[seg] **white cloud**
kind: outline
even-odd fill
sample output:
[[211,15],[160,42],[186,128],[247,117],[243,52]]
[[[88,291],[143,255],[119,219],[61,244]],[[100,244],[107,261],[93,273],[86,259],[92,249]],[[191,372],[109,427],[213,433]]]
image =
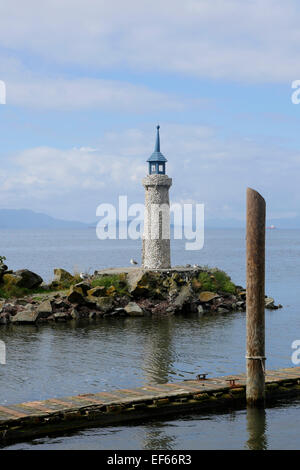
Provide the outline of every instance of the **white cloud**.
[[184,0],[145,1],[135,0],[113,0],[109,2],[102,0],[50,0],[28,0],[23,4],[18,0],[11,0],[1,5],[0,18],[0,45],[12,54],[31,55],[31,64],[42,58],[43,64],[75,65],[92,69],[128,68],[136,71],[169,72],[220,79],[265,82],[284,82],[299,78],[300,73],[299,56],[300,34],[298,22],[300,11],[298,0],[287,0],[283,2],[276,0]]
[[[122,132],[105,134],[99,144],[98,148],[85,148],[61,149],[45,147],[32,148],[15,154],[6,159],[7,164],[2,166],[0,174],[0,194],[2,207],[19,208],[25,207],[69,219],[94,220],[97,205],[102,202],[116,202],[119,195],[127,194],[132,202],[142,202],[144,195],[141,180],[147,171],[146,160],[152,151],[154,143],[154,133],[147,130],[128,129]],[[237,138],[223,139],[211,128],[197,126],[168,124],[163,126],[161,138],[162,142],[162,151],[168,159],[168,173],[173,179],[171,198],[173,202],[192,200],[206,204],[206,217],[227,217],[242,218],[245,210],[245,192],[247,186],[253,187],[262,193],[268,202],[268,215],[285,214],[287,218],[294,213],[299,213],[300,198],[298,190],[298,177],[300,170],[300,153],[273,145],[272,141],[260,143],[253,140]]]
[[106,80],[85,78],[77,79],[40,79],[33,78],[29,80],[17,81],[14,79],[8,81],[8,103],[11,104],[35,108],[54,109],[60,110],[71,109],[91,109],[95,108],[112,111],[141,112],[149,112],[164,109],[174,111],[179,111],[191,106],[195,106],[201,104],[199,100],[192,102],[186,99],[181,100],[169,94],[152,90],[144,86],[135,85],[120,81]]

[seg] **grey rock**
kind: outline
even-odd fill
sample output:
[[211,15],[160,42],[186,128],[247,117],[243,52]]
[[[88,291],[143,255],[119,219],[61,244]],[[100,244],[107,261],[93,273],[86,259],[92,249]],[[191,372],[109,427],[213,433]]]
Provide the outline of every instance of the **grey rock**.
[[52,308],[51,304],[49,300],[46,300],[43,302],[38,306],[36,310],[38,314],[38,318],[46,318],[52,314]]
[[96,286],[98,287],[91,288],[87,291],[87,295],[89,296],[98,297],[103,297],[105,295],[106,291],[106,287],[104,286]]
[[39,314],[33,307],[34,306],[29,306],[24,310],[11,317],[11,323],[30,324],[34,323],[38,320]]
[[72,318],[76,320],[78,320],[80,317],[80,315],[78,311],[76,310],[78,309],[72,308],[71,313],[70,313]]
[[95,305],[102,311],[106,313],[113,309],[113,299],[110,297],[95,297],[95,298],[91,296],[92,297],[87,297],[87,300],[92,302],[91,303]]
[[24,299],[16,299],[15,302],[16,305],[24,306],[28,304],[28,301]]
[[53,315],[53,316],[56,322],[57,321],[66,321],[68,318],[68,314],[67,314],[63,312],[58,312]]
[[124,309],[128,315],[133,316],[144,316],[144,312],[143,311],[139,306],[139,305],[134,302],[129,302],[125,307]]
[[218,307],[217,312],[219,313],[223,313],[221,314],[225,313],[229,313],[229,310],[226,308],[222,307]]
[[84,304],[85,302],[84,294],[82,289],[81,287],[71,286],[69,291],[68,294],[67,298],[69,302],[77,304]]
[[175,299],[173,303],[174,306],[178,308],[181,308],[184,304],[190,300],[192,296],[192,293],[191,286],[188,284],[182,287],[178,295]]
[[54,281],[59,283],[64,282],[70,282],[74,280],[74,277],[67,271],[61,268],[55,268],[54,271]]
[[10,322],[11,315],[8,313],[3,312],[0,316],[0,324],[6,324]]
[[63,300],[61,299],[62,300],[58,300],[54,302],[54,307],[57,309],[65,309],[69,308],[69,304]]
[[198,315],[201,316],[204,314],[204,309],[202,305],[198,305],[197,307]]
[[84,295],[87,295],[87,292],[91,289],[91,285],[86,281],[83,281],[74,285],[76,286],[74,287],[78,287],[82,289]]
[[144,272],[142,269],[138,268],[135,270],[133,270],[127,274],[127,279],[128,289],[129,293],[130,293],[134,292],[143,279],[144,273]]

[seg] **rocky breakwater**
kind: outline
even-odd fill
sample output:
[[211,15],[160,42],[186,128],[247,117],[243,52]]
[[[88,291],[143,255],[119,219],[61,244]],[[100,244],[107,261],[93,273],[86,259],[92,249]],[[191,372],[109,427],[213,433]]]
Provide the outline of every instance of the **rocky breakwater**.
[[[0,325],[11,323],[18,324],[31,324],[49,322],[64,322],[72,320],[122,317],[167,316],[178,314],[186,315],[192,313],[199,315],[226,314],[236,311],[245,311],[246,293],[242,287],[234,284],[226,273],[217,269],[201,268],[177,267],[169,270],[147,271],[140,268],[97,272],[84,281],[62,269],[54,269],[54,281],[48,285],[43,284],[41,277],[27,270],[5,273],[0,282],[0,292],[8,293],[8,285],[12,290],[25,289],[26,295],[12,298],[0,299]],[[280,307],[274,304],[274,299],[266,297],[266,308],[274,309]],[[28,294],[29,289],[33,291]]]

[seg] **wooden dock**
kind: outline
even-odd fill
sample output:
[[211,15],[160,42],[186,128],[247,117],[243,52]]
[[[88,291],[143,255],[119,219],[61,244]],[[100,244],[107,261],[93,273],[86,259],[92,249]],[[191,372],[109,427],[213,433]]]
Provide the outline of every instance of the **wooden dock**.
[[[4,445],[9,442],[29,439],[49,434],[71,431],[89,426],[102,426],[112,424],[125,424],[133,420],[144,419],[180,414],[188,410],[203,411],[215,408],[229,409],[235,406],[246,406],[245,394],[246,378],[245,374],[184,381],[159,385],[147,385],[133,389],[124,389],[92,394],[87,394],[29,402],[4,406],[0,406],[0,443]],[[266,371],[266,396],[267,402],[286,397],[300,395],[300,367]]]

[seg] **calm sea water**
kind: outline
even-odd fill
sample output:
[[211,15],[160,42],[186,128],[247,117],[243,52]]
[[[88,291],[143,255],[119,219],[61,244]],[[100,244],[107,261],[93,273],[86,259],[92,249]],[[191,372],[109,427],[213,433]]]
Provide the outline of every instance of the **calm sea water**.
[[[193,377],[200,372],[207,372],[212,376],[243,372],[245,367],[245,312],[225,315],[174,317],[154,321],[148,318],[132,319],[112,319],[95,322],[36,326],[10,326],[0,328],[0,338],[7,344],[7,364],[0,367],[0,404],[4,404],[80,393],[110,390],[115,388],[139,386],[146,383],[174,382]],[[125,426],[86,430],[73,435],[40,439],[15,445],[8,448],[83,448],[107,449],[150,448],[156,449],[235,448],[300,448],[297,430],[300,423],[300,402],[294,401],[268,409],[253,416],[243,410],[219,414],[194,415],[161,422],[149,422],[135,426]],[[140,243],[135,241],[98,241],[92,228],[87,230],[18,231],[0,230],[1,253],[5,254],[9,266],[14,269],[27,267],[41,274],[45,280],[51,280],[54,267],[62,267],[71,271],[93,270],[111,266],[126,266],[132,257],[140,260]],[[267,232],[267,259],[266,292],[284,305],[283,309],[266,312],[266,348],[268,368],[291,367],[292,341],[300,338],[300,304],[299,293],[300,271],[300,230],[273,230]],[[245,233],[241,230],[212,230],[206,232],[205,247],[200,252],[185,251],[183,240],[172,244],[172,264],[196,263],[220,267],[229,273],[236,283],[245,285]]]

